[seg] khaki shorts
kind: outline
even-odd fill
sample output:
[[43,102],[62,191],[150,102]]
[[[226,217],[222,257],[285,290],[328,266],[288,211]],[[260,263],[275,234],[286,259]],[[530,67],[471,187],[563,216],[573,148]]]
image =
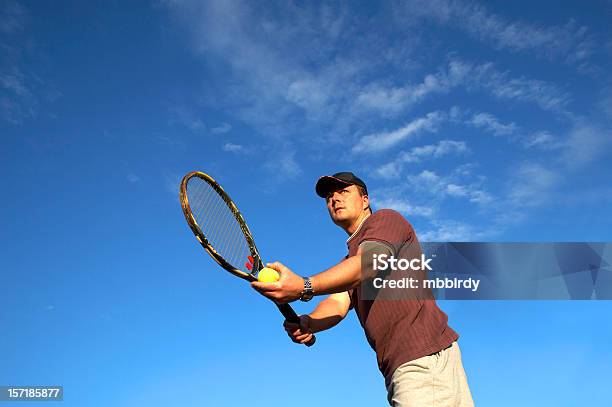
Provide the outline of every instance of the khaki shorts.
[[464,369],[461,360],[461,353],[456,341],[451,346],[434,354],[405,363],[396,369],[387,388],[389,404],[394,407],[470,407],[474,406]]

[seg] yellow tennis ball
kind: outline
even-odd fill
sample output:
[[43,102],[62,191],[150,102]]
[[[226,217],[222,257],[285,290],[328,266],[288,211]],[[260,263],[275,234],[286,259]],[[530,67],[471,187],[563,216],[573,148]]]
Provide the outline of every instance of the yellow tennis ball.
[[260,282],[264,282],[269,283],[278,281],[280,277],[279,273],[275,270],[271,268],[265,267],[259,271],[258,276],[258,281]]

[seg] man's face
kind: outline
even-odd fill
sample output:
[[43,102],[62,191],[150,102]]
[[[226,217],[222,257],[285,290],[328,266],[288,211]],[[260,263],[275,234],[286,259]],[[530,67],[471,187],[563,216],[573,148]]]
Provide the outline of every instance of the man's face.
[[358,187],[354,185],[350,185],[336,190],[328,194],[326,198],[327,208],[330,215],[334,223],[345,228],[352,225],[367,209],[369,206],[369,200],[367,196],[361,196]]

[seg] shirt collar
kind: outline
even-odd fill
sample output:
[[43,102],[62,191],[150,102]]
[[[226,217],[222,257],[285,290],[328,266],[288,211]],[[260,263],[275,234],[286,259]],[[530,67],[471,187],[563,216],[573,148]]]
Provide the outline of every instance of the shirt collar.
[[347,245],[349,242],[360,230],[365,221],[372,215],[370,214],[368,214],[361,222],[356,230],[350,235],[346,241]]

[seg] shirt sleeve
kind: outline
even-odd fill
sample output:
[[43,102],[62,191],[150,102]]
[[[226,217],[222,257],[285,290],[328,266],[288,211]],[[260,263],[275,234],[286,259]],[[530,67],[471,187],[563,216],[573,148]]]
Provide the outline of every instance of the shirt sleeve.
[[[362,242],[359,246],[361,253],[362,265],[361,263],[362,274],[366,272],[371,279],[376,272],[373,269],[373,263],[374,255],[381,255],[394,256],[394,249],[386,243],[373,240],[367,240]],[[353,309],[353,302],[352,289],[348,291],[351,301],[349,309]],[[362,275],[362,279],[367,278]]]
[[362,254],[367,252],[380,255],[383,254],[390,255],[394,255],[394,250],[392,246],[385,242],[372,240],[365,240],[359,246],[360,251],[361,249]]
[[414,230],[409,222],[401,215],[395,211],[387,209],[383,209],[378,211],[369,218],[364,225],[362,233],[359,233],[357,244],[359,247],[365,241],[374,241],[386,244],[392,250],[394,255],[397,255],[399,248],[407,243],[411,243],[415,238]]

